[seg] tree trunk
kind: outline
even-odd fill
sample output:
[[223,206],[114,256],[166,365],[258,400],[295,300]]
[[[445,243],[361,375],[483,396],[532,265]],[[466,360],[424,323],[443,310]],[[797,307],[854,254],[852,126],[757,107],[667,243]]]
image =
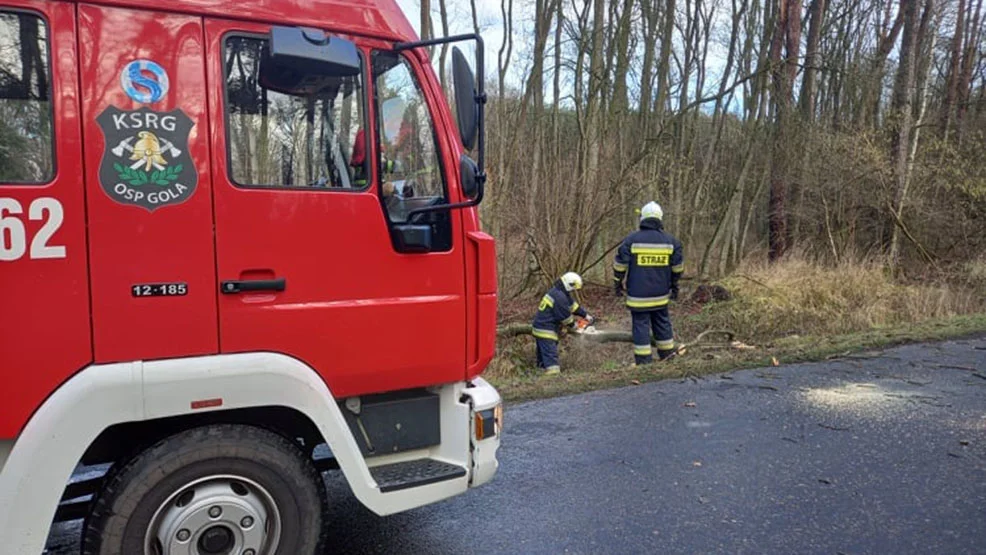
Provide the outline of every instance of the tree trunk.
[[[439,68],[439,76],[443,94],[449,90],[446,81],[446,64],[449,45],[447,42],[441,45]],[[446,4],[446,0],[439,0],[439,5],[443,36],[449,36],[448,21],[448,17]]]
[[471,16],[473,25],[474,33],[478,35],[480,34],[480,27],[478,22],[478,18],[476,6],[476,0],[470,0]]
[[[498,54],[498,77],[499,97],[501,101],[505,99],[505,86],[506,74],[509,68],[513,48],[512,31],[513,0],[501,0],[501,12],[504,36]],[[422,0],[423,3],[429,0]]]
[[669,93],[668,89],[670,80],[670,63],[673,41],[673,35],[676,10],[676,0],[665,0],[664,25],[661,38],[661,51],[658,69],[657,99],[655,108],[659,118],[663,118],[667,105],[667,101],[669,97]]
[[594,0],[593,7],[592,40],[589,71],[589,85],[587,107],[587,116],[586,137],[588,141],[587,146],[587,160],[586,171],[583,177],[585,183],[595,183],[598,171],[602,136],[602,126],[600,110],[600,105],[605,78],[603,74],[604,58],[605,4],[604,0]]
[[[796,0],[782,0],[771,47],[771,60],[774,82],[775,126],[768,209],[768,259],[773,262],[783,257],[790,243],[790,233],[786,203],[789,190],[789,141],[794,137],[791,110],[794,77],[796,76],[801,32],[800,2]],[[782,59],[782,49],[787,55]]]
[[639,128],[645,133],[649,126],[650,115],[652,110],[653,92],[653,77],[656,48],[656,38],[658,19],[658,14],[655,4],[656,0],[641,0],[641,8],[643,19],[643,46],[644,54],[641,69],[639,115],[640,123]]
[[818,87],[818,75],[821,63],[820,46],[824,14],[827,6],[826,0],[812,0],[809,10],[810,14],[808,34],[805,58],[805,66],[800,101],[802,116],[806,121],[813,121]]
[[610,106],[610,113],[617,116],[624,114],[629,107],[627,81],[630,59],[629,42],[631,31],[631,17],[634,7],[634,0],[623,0],[622,12],[619,18],[615,34],[615,42],[614,46],[616,59],[613,84],[613,99]]
[[958,0],[958,8],[955,28],[950,48],[949,63],[945,92],[945,96],[940,117],[942,132],[945,141],[947,142],[954,121],[955,105],[958,94],[959,77],[961,65],[965,18],[965,0]]
[[983,0],[978,0],[975,11],[966,30],[966,36],[964,52],[959,78],[956,117],[956,128],[959,141],[961,141],[965,128],[965,117],[968,111],[972,77],[974,64],[980,55],[979,45],[980,41],[980,34],[981,12]]
[[859,107],[860,116],[858,120],[860,124],[870,124],[875,127],[878,123],[881,102],[885,63],[896,42],[904,22],[904,11],[900,8],[893,24],[889,30],[881,30],[878,36],[878,46],[870,66],[870,72],[864,84],[863,97]]
[[[901,221],[907,190],[907,172],[913,121],[913,103],[916,68],[919,13],[917,0],[901,0],[901,11],[904,15],[904,23],[899,66],[895,82],[892,104],[892,157],[894,176],[894,195],[893,208],[896,221]],[[893,228],[889,253],[891,267],[898,267],[900,251],[900,235],[899,226],[895,224]]]
[[560,161],[561,157],[561,151],[562,139],[560,131],[560,97],[561,93],[562,53],[561,43],[562,37],[562,30],[565,20],[562,2],[558,1],[556,7],[556,20],[554,40],[554,70],[552,96],[552,114],[553,140],[555,144],[554,155],[555,159]]
[[926,0],[920,23],[917,42],[920,59],[916,66],[917,76],[917,93],[918,105],[914,115],[915,119],[914,131],[908,156],[905,189],[909,189],[919,142],[927,110],[929,85],[939,30],[939,16],[936,12],[935,0]]
[[[421,0],[420,5],[420,38],[423,40],[427,40],[433,37],[433,32],[431,18],[431,4],[430,0]],[[433,47],[428,47],[427,49],[430,58],[433,51]]]

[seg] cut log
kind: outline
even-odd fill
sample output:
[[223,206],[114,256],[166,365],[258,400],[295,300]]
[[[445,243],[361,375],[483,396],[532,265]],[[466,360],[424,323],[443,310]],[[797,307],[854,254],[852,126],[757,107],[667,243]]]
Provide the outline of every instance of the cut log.
[[[584,333],[572,332],[564,334],[579,340],[585,340],[602,343],[609,342],[632,342],[632,337],[630,331],[610,330],[597,330],[594,332],[586,332]],[[532,326],[528,324],[514,323],[498,328],[497,333],[498,337],[505,338],[532,334]]]
[[[575,339],[600,343],[615,342],[633,343],[631,332],[619,330],[596,330],[592,332],[581,333],[575,332],[565,334]],[[701,333],[692,341],[679,343],[679,348],[687,346],[694,346],[702,344],[713,344],[728,347],[735,339],[735,333],[729,330],[711,329]],[[513,323],[497,329],[498,337],[505,338],[531,334],[533,327],[529,324]],[[710,336],[722,336],[723,340],[714,342],[706,340]]]

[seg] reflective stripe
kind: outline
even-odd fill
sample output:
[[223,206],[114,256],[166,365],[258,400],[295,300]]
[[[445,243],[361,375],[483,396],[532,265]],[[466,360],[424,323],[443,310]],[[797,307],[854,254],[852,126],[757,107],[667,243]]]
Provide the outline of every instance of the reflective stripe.
[[667,305],[670,300],[670,294],[657,297],[634,297],[628,296],[626,300],[627,306],[633,308],[653,308]]
[[623,272],[627,271],[628,267],[628,265],[615,262],[614,261],[613,268],[615,272]]
[[558,335],[555,331],[551,330],[544,330],[534,328],[536,329],[532,329],[532,335],[537,338],[558,341]]
[[573,313],[577,310],[578,310],[580,306],[578,302],[574,302],[571,308],[571,312]]
[[574,322],[574,316],[570,316],[568,317],[562,321],[562,324],[565,325],[572,324],[570,323]]
[[652,349],[650,345],[643,346],[639,345],[634,345],[634,355],[645,356],[652,354]]
[[675,273],[682,273],[684,270],[683,264],[679,264],[679,265],[672,266],[671,270]]
[[673,339],[667,340],[657,340],[656,345],[659,350],[669,350],[674,348],[675,343]]
[[548,306],[549,307],[553,307],[554,305],[554,301],[552,297],[550,295],[546,294],[542,299],[542,303]]
[[670,244],[635,243],[631,245],[631,253],[636,254],[665,254],[669,255],[673,253],[674,246]]

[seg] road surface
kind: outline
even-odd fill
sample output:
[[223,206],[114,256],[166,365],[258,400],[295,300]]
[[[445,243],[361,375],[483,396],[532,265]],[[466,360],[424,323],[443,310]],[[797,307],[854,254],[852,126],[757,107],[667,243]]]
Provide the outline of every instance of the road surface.
[[[491,484],[444,503],[386,518],[375,517],[354,499],[339,476],[326,475],[333,506],[330,523],[334,530],[329,551],[354,554],[607,553],[986,553],[986,337],[926,345],[913,345],[826,362],[741,371],[694,381],[670,381],[508,406],[499,474]],[[70,523],[53,530],[49,553],[75,553],[79,525]]]

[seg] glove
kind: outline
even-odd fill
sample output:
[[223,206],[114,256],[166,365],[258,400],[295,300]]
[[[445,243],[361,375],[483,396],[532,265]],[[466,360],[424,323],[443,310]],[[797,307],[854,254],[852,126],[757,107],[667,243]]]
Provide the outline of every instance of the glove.
[[675,287],[671,289],[670,294],[670,300],[676,301],[678,299],[679,293],[679,287]]
[[614,287],[614,295],[619,298],[622,298],[624,294],[622,282],[615,282]]
[[595,321],[595,319],[592,315],[588,314],[587,314],[585,318],[588,324],[589,325],[593,325]]

